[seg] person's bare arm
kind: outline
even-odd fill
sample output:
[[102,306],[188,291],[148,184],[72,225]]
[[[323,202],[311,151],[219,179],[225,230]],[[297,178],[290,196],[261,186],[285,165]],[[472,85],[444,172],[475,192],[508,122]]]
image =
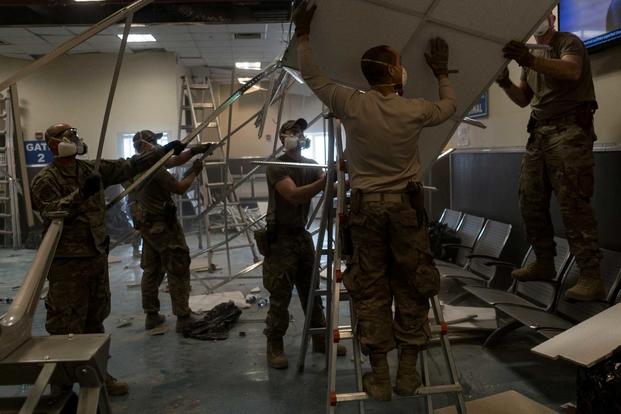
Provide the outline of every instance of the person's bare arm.
[[165,166],[167,168],[172,168],[183,165],[184,164],[188,162],[193,156],[194,155],[190,149],[187,149],[177,156],[173,156],[166,161]]
[[535,57],[533,63],[530,67],[537,72],[552,77],[556,79],[574,81],[579,80],[582,74],[583,60],[581,56],[568,54],[563,56],[559,59],[554,59],[539,57]]
[[324,173],[322,177],[312,183],[298,187],[290,177],[286,177],[277,182],[275,186],[276,191],[287,201],[292,204],[297,205],[307,203],[317,194],[324,189],[326,177]]
[[196,173],[192,172],[187,176],[181,180],[175,179],[172,175],[168,175],[160,181],[160,183],[166,191],[176,194],[184,194],[190,187],[192,183],[196,177]]
[[499,86],[514,103],[521,107],[525,107],[530,104],[534,94],[532,90],[526,81],[520,80],[519,85],[515,85],[510,79],[510,74],[508,68],[505,68],[501,75],[496,81]]

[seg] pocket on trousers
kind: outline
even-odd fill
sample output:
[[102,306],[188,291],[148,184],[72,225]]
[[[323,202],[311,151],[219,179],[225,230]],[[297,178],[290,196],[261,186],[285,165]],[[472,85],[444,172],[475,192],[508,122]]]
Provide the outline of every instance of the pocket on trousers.
[[357,287],[356,280],[357,279],[356,274],[359,268],[359,248],[353,247],[353,252],[350,259],[348,260],[346,269],[343,273],[343,282],[347,290],[349,295],[353,298],[357,298],[359,290]]
[[440,289],[440,275],[434,264],[433,259],[430,254],[417,249],[417,254],[419,257],[419,262],[415,272],[411,276],[410,284],[420,296],[427,298],[433,297],[439,293]]

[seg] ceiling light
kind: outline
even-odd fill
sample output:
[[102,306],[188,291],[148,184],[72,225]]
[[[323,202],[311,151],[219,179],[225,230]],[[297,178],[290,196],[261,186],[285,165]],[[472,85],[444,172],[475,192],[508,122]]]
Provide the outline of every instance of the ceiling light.
[[[128,35],[128,39],[127,41],[132,43],[139,42],[156,42],[157,40],[150,34],[130,34]],[[117,34],[117,36],[121,39],[123,38],[123,34]]]
[[236,61],[235,66],[237,69],[254,70],[261,70],[261,62],[237,62]]
[[246,83],[252,79],[253,78],[247,77],[240,77],[236,79],[238,79],[238,83],[242,85],[246,84]]

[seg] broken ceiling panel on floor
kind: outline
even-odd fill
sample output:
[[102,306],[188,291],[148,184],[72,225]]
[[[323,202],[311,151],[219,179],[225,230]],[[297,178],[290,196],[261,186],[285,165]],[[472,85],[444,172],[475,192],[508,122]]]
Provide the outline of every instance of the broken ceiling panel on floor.
[[[490,86],[506,63],[500,49],[510,40],[527,40],[542,20],[557,5],[557,0],[417,0],[405,2],[398,0],[315,0],[310,2],[318,5],[311,27],[311,43],[316,61],[327,76],[342,84],[364,90],[369,88],[360,69],[360,58],[367,49],[385,43],[401,51],[403,65],[408,69],[409,79],[405,91],[405,97],[421,97],[431,100],[438,99],[437,81],[426,64],[423,53],[427,50],[428,39],[438,36],[443,37],[450,46],[449,69],[458,69],[459,73],[451,76],[458,98],[458,108],[454,117],[441,126],[424,130],[419,143],[423,175],[442,151],[461,121],[486,88]],[[285,64],[297,69],[297,59],[294,39],[285,57]]]

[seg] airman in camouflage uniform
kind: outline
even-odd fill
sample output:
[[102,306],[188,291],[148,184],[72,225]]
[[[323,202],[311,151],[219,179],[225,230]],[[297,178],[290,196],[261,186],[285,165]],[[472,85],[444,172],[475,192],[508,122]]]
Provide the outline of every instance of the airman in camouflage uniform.
[[[49,288],[45,303],[47,311],[46,330],[51,334],[67,334],[104,333],[103,322],[110,312],[110,293],[107,258],[109,241],[105,226],[105,198],[103,188],[123,182],[148,168],[165,154],[163,150],[152,151],[131,159],[114,161],[101,160],[98,173],[94,171],[94,162],[76,159],[75,155],[86,154],[86,146],[77,135],[77,130],[66,124],[55,124],[46,131],[46,141],[54,156],[53,163],[37,174],[33,180],[31,189],[34,208],[45,217],[45,213],[60,211],[67,212],[62,233],[48,274]],[[111,395],[127,394],[127,384],[121,383],[110,377],[105,381]],[[45,219],[45,229],[51,221]]]
[[[420,384],[416,369],[417,352],[426,345],[429,335],[428,315],[429,298],[438,293],[439,275],[431,259],[421,192],[418,140],[423,128],[441,124],[452,116],[456,109],[456,100],[448,74],[448,45],[440,38],[430,40],[430,53],[425,54],[428,63],[438,80],[439,100],[433,102],[418,98],[402,97],[407,76],[398,51],[386,45],[375,46],[363,54],[360,65],[371,88],[365,93],[336,84],[323,73],[315,63],[310,45],[310,23],[316,5],[307,10],[304,2],[293,15],[296,27],[298,63],[305,82],[316,95],[343,123],[347,136],[346,154],[352,194],[350,219],[353,255],[343,279],[352,299],[357,318],[358,336],[365,352],[369,354],[372,371],[363,375],[363,388],[373,398],[387,401],[393,397],[387,353],[396,346],[399,350],[399,366],[395,391],[402,395],[413,395]],[[394,317],[392,310],[393,299],[395,307]]]
[[[284,351],[283,339],[289,324],[289,314],[288,309],[292,296],[292,290],[295,285],[304,312],[306,312],[313,269],[315,251],[311,235],[305,229],[308,218],[311,199],[325,188],[325,174],[318,168],[296,168],[284,166],[269,166],[266,171],[269,197],[267,217],[268,228],[267,247],[258,246],[265,257],[263,265],[263,285],[270,293],[270,303],[264,333],[267,338],[267,360],[270,367],[278,369],[288,368],[288,361]],[[280,129],[280,138],[284,145],[286,153],[276,159],[283,162],[316,163],[314,160],[303,157],[300,152],[310,142],[302,135],[308,123],[303,119],[286,121]],[[326,327],[326,322],[321,302],[315,299],[312,310],[311,321],[311,328]],[[314,352],[325,352],[325,335],[313,335],[312,339]],[[338,351],[339,355],[345,355],[346,349],[340,345]]]
[[507,69],[497,82],[514,102],[522,106],[531,105],[532,110],[528,130],[530,134],[522,164],[519,192],[521,211],[528,237],[537,257],[535,262],[512,273],[513,278],[521,281],[542,280],[553,280],[556,275],[553,259],[555,255],[554,231],[549,211],[551,195],[553,191],[559,203],[569,245],[580,269],[580,275],[575,286],[564,292],[567,298],[584,301],[604,299],[605,292],[600,270],[600,254],[596,218],[590,203],[594,188],[594,175],[593,144],[596,139],[593,127],[593,115],[597,107],[589,57],[584,45],[578,37],[571,33],[557,32],[554,28],[555,17],[551,14],[535,34],[538,43],[548,45],[549,49],[536,50],[532,53],[520,42],[511,42],[503,49],[506,58],[514,59],[523,67],[520,85],[514,85],[509,78],[509,73]]
[[[141,282],[143,310],[146,314],[145,329],[151,329],[164,322],[164,316],[159,314],[160,304],[158,297],[159,287],[165,274],[167,274],[173,313],[177,318],[176,330],[181,333],[185,325],[195,320],[189,306],[190,280],[190,262],[189,249],[186,243],[183,231],[176,215],[176,206],[170,193],[182,194],[186,192],[202,170],[202,160],[196,160],[188,170],[181,181],[177,181],[163,166],[156,172],[151,180],[137,189],[131,199],[131,209],[135,226],[141,233],[143,240],[141,263],[143,273]],[[135,134],[133,141],[135,150],[141,154],[156,145],[156,141],[161,135],[148,130],[144,130]],[[205,153],[210,146],[206,145],[196,151],[196,147],[185,151],[179,156],[184,162],[199,152]]]

